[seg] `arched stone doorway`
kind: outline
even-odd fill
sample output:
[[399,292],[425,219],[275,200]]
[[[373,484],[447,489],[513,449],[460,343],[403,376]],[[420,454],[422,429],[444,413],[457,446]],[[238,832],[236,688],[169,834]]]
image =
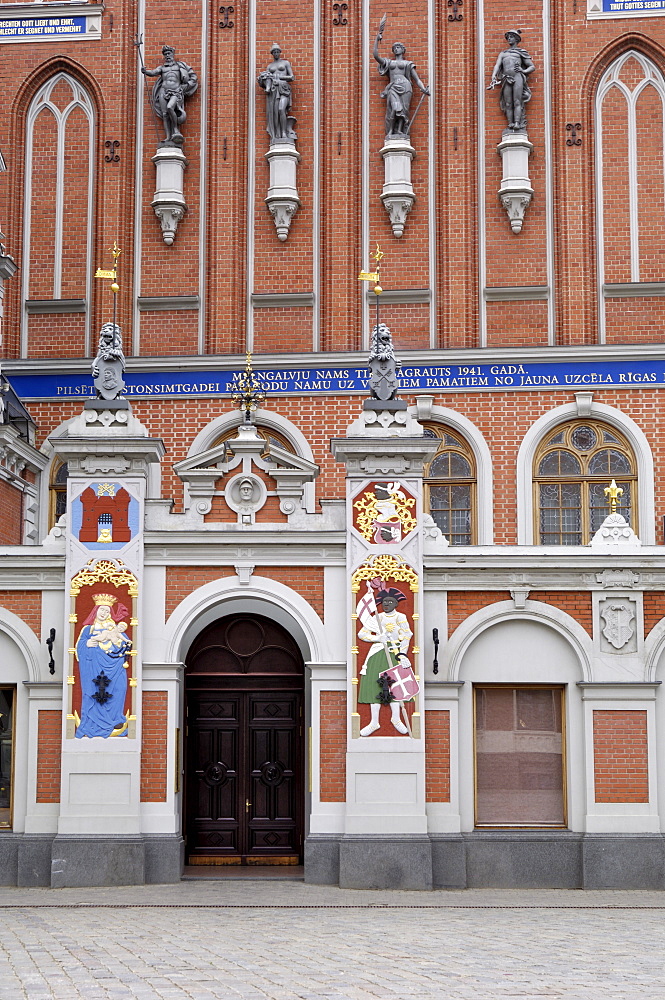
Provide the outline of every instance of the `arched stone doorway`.
[[185,826],[188,864],[299,864],[302,854],[304,818],[304,663],[298,644],[283,626],[259,614],[238,613],[221,618],[206,627],[193,642],[186,657]]

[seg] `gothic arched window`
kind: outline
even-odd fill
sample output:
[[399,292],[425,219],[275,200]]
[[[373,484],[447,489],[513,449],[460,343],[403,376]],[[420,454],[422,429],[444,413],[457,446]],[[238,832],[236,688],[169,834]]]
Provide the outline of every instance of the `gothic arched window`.
[[663,232],[665,228],[665,78],[656,64],[641,52],[631,49],[615,59],[602,76],[596,92],[594,129],[595,133],[598,270],[601,296],[601,341],[607,322],[609,339],[615,339],[622,330],[625,334],[624,303],[616,300],[627,291],[624,285],[662,282],[665,278],[665,258],[663,254]]
[[30,103],[26,121],[25,188],[21,277],[23,303],[22,354],[34,354],[40,346],[31,343],[31,316],[38,330],[43,330],[43,315],[54,311],[70,313],[71,334],[60,348],[72,355],[88,354],[90,301],[92,273],[95,113],[91,97],[82,85],[67,72],[58,72],[41,86]]
[[425,510],[429,512],[437,525],[452,545],[470,545],[476,543],[476,472],[474,456],[470,448],[461,436],[442,425],[430,424],[425,427],[425,436],[440,439],[439,448],[425,470],[424,478],[425,494]]
[[616,508],[637,532],[636,515],[637,478],[635,457],[625,438],[614,428],[592,420],[574,421],[548,434],[537,450],[534,465],[534,508],[537,519],[537,535],[541,545],[587,545],[611,510],[605,491],[613,479],[623,491]]

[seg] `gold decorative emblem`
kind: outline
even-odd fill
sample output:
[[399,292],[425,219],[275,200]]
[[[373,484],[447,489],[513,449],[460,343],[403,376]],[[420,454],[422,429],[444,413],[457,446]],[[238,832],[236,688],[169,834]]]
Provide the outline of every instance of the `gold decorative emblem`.
[[418,592],[419,588],[418,576],[414,569],[400,556],[386,554],[379,554],[362,565],[353,573],[351,581],[352,592],[357,593],[363,580],[370,580],[376,577],[396,582],[407,582],[412,593]]
[[72,578],[70,586],[70,593],[72,597],[78,596],[82,587],[94,585],[100,583],[107,583],[116,587],[127,587],[129,596],[138,596],[138,580],[120,560],[115,561],[102,559],[96,562],[92,560]]
[[102,484],[98,484],[97,493],[98,497],[101,497],[103,495],[107,495],[111,497],[115,497],[115,484],[111,483],[104,483]]
[[376,484],[373,492],[368,491],[352,505],[358,511],[357,522],[357,529],[366,541],[384,543],[400,541],[417,527],[417,521],[411,512],[416,503],[415,498],[407,496],[402,490],[399,482]]

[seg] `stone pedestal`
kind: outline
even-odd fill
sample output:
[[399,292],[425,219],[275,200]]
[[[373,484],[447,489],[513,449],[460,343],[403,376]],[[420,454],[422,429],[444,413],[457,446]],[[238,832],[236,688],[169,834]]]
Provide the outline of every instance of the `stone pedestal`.
[[164,146],[158,149],[152,159],[155,164],[157,173],[155,194],[152,202],[152,206],[161,224],[164,242],[170,246],[174,243],[178,223],[183,217],[187,207],[184,196],[184,172],[188,162],[181,148]]
[[296,183],[297,165],[301,157],[293,143],[284,141],[272,144],[265,155],[270,167],[270,184],[265,201],[274,220],[278,238],[282,241],[286,241],[292,219],[300,205]]
[[513,233],[517,234],[521,232],[525,213],[534,193],[530,183],[528,162],[533,146],[529,141],[526,132],[514,132],[506,131],[497,149],[498,154],[502,157],[503,169],[502,183],[499,192],[499,198],[508,215]]
[[403,235],[407,216],[412,208],[415,198],[411,177],[411,162],[415,155],[415,150],[407,139],[386,139],[381,154],[384,160],[385,176],[381,199],[390,218],[394,236],[399,239]]

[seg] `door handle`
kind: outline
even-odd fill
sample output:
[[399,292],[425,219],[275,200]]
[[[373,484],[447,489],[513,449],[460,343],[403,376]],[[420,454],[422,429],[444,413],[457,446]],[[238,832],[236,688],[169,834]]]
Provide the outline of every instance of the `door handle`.
[[246,799],[245,808],[246,813],[248,813],[251,805],[251,803],[248,799],[247,801]]

